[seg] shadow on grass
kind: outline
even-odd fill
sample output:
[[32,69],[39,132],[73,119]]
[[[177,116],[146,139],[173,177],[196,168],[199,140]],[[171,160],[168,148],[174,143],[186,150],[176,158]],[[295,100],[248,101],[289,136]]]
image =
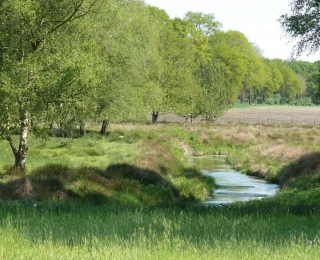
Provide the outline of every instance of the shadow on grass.
[[169,181],[165,179],[159,174],[151,170],[137,167],[132,165],[123,163],[111,165],[105,169],[93,167],[70,168],[66,166],[58,164],[50,164],[37,169],[28,176],[7,173],[0,184],[0,199],[9,200],[17,200],[26,199],[38,201],[58,201],[68,199],[80,199],[85,202],[90,202],[93,204],[101,204],[105,203],[114,204],[137,205],[141,206],[143,205],[172,204],[180,200],[186,200],[181,197],[178,189]]
[[282,187],[287,188],[285,187],[294,188],[301,190],[311,189],[313,188],[320,187],[320,153],[318,152],[316,153],[312,153],[304,155],[295,162],[288,165],[282,168],[278,174],[277,180]]

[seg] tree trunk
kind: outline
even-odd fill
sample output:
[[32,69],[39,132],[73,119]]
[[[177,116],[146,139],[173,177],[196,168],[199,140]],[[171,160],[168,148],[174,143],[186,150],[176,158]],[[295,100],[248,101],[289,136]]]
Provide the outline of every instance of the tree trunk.
[[248,102],[250,106],[252,104],[251,97],[251,85],[249,88],[249,93]]
[[28,112],[22,109],[20,111],[20,119],[21,121],[20,130],[19,149],[17,150],[14,142],[12,138],[9,136],[6,138],[9,142],[11,148],[14,154],[15,158],[15,162],[14,167],[19,168],[22,170],[25,170],[26,156],[28,151],[27,138],[29,125],[29,121]]
[[20,168],[23,170],[25,169],[25,165],[26,157],[28,151],[27,138],[29,126],[29,116],[27,111],[22,110],[20,113],[21,126],[20,127],[20,135],[19,146],[18,155],[20,156],[16,156],[16,158],[15,167]]
[[240,95],[240,103],[242,104],[244,101],[244,92],[242,88]]
[[84,123],[81,123],[80,126],[80,137],[82,137],[86,135],[86,131]]
[[103,120],[101,129],[100,134],[102,134],[104,137],[107,133],[107,130],[109,123],[107,120]]
[[159,114],[159,111],[155,111],[157,112],[153,111],[152,114],[152,122],[155,123],[157,122]]

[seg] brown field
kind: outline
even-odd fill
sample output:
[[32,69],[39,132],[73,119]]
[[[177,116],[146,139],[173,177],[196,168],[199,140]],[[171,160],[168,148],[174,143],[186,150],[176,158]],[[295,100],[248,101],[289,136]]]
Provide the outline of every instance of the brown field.
[[[239,108],[233,108],[229,109],[225,115],[221,117],[216,121],[220,122],[248,122],[271,123],[283,123],[306,124],[320,124],[320,107],[309,107],[287,106],[251,106],[253,107]],[[159,115],[159,122],[190,122],[190,118],[180,117],[175,115],[168,114],[164,115]],[[203,117],[198,117],[192,121],[197,122],[203,122]]]

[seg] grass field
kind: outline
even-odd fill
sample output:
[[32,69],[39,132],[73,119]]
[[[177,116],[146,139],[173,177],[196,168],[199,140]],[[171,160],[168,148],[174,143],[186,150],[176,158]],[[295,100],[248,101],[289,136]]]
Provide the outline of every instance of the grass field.
[[[0,259],[294,259],[318,259],[320,251],[320,126],[316,124],[276,123],[242,123],[237,121],[227,122],[214,123],[180,124],[173,123],[152,125],[132,124],[111,125],[109,136],[103,138],[93,131],[86,138],[74,139],[48,138],[45,142],[30,135],[30,148],[27,160],[27,176],[11,169],[13,158],[6,142],[0,140],[0,221]],[[246,173],[256,175],[280,184],[283,190],[274,197],[246,203],[238,203],[221,207],[209,208],[201,206],[197,203],[204,200],[214,184],[202,176],[200,171],[187,164],[190,155],[213,154],[217,153],[228,154],[228,158],[234,167]],[[250,110],[246,108],[238,109],[244,114],[248,112],[260,114],[262,108],[255,107]],[[299,108],[302,118],[316,110]],[[279,110],[277,116],[282,117],[285,110]]]
[[[320,106],[309,107],[289,106],[267,106],[257,105],[249,106],[247,105],[243,107],[238,107],[229,109],[222,117],[218,118],[218,122],[255,123],[266,123],[270,122],[272,124],[282,123],[297,124],[320,124]],[[190,118],[180,117],[175,115],[168,114],[159,116],[159,122],[169,122],[190,123]],[[200,116],[192,120],[196,123],[203,122],[203,117]]]
[[82,207],[42,204],[35,206],[31,204],[8,204],[2,203],[0,217],[0,237],[1,241],[0,254],[1,259],[151,259],[299,259],[317,259],[320,252],[320,226],[319,215],[295,215],[288,213],[277,214],[247,213],[242,213],[235,208],[227,210],[218,209],[174,208],[142,208]]
[[320,124],[320,106],[310,107],[286,106],[248,106],[244,108],[233,108],[228,111],[225,115],[221,117],[218,121],[223,122],[236,122],[240,120],[242,122],[251,122],[266,123],[270,122],[272,124],[278,123],[301,124]]

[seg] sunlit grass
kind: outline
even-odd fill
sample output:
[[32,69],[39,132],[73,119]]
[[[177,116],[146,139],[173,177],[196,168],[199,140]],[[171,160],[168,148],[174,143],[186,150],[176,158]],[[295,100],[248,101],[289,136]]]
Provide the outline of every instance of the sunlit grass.
[[[27,159],[27,167],[26,172],[29,173],[33,170],[46,164],[60,164],[67,165],[71,167],[91,166],[104,167],[108,166],[111,163],[120,163],[122,162],[133,163],[138,155],[144,153],[143,148],[138,143],[116,142],[111,142],[106,139],[108,138],[99,137],[93,138],[89,136],[84,138],[73,139],[63,138],[58,138],[50,137],[44,142],[31,135],[28,140],[29,148]],[[5,167],[14,165],[14,157],[8,142],[4,140],[0,140],[0,148],[2,152],[0,155],[0,171],[4,171]]]
[[142,208],[130,209],[106,207],[92,208],[81,208],[72,206],[61,208],[43,204],[37,205],[6,205],[2,204],[2,208],[0,228],[0,238],[2,242],[0,252],[1,259],[24,259],[28,258],[37,259],[93,259],[210,259],[316,259],[320,252],[319,242],[320,232],[319,216],[297,216],[290,214],[272,215],[258,214],[239,214],[236,209],[227,211],[210,209],[146,209]]

